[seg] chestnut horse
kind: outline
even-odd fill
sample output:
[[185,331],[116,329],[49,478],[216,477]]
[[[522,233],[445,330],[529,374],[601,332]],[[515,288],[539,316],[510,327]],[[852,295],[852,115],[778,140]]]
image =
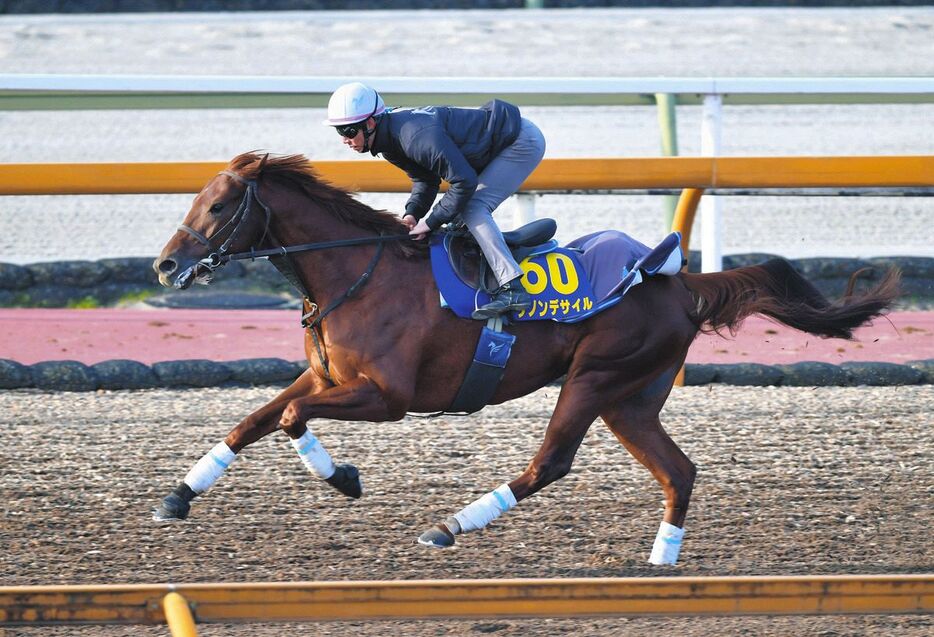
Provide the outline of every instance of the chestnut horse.
[[[405,225],[396,216],[369,208],[346,193],[319,180],[303,155],[272,157],[246,153],[235,158],[196,195],[184,222],[153,264],[163,285],[185,288],[195,281],[205,283],[231,253],[318,242],[344,242],[340,248],[295,252],[287,257],[298,286],[307,291],[306,309],[325,308],[326,319],[305,330],[305,348],[310,367],[276,398],[245,418],[222,441],[198,461],[179,486],[153,511],[157,520],[184,519],[193,498],[210,487],[244,447],[281,428],[311,472],[352,498],[361,496],[358,472],[351,464],[336,465],[310,429],[315,419],[381,422],[399,420],[410,412],[440,412],[450,407],[472,360],[483,322],[461,319],[441,306],[424,241],[409,241]],[[508,327],[517,337],[505,374],[491,402],[495,405],[524,395],[566,376],[540,448],[521,475],[488,493],[421,535],[421,544],[451,546],[455,535],[480,528],[547,485],[566,475],[588,428],[600,417],[629,452],[651,472],[665,494],[665,514],[650,561],[657,564],[675,563],[694,480],[696,467],[664,431],[658,416],[698,331],[734,330],[746,315],[761,313],[794,328],[823,337],[851,338],[852,330],[882,313],[897,297],[899,273],[891,270],[872,291],[831,304],[785,260],[718,273],[651,277],[630,291],[623,301],[581,323],[521,322]]]

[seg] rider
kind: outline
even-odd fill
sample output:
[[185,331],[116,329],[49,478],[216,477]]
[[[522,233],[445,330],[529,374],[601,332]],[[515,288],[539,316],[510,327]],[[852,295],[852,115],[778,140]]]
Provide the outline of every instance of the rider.
[[[521,116],[518,107],[500,100],[493,100],[478,109],[435,106],[412,109],[387,109],[376,90],[358,82],[340,86],[330,98],[325,124],[336,128],[346,145],[360,153],[378,154],[406,172],[412,181],[412,192],[406,204],[403,220],[417,239],[422,239],[442,225],[459,217],[473,235],[496,276],[499,285],[490,302],[473,312],[473,319],[486,319],[508,312],[528,308],[531,302],[519,280],[524,275],[506,245],[500,230],[492,218],[492,213],[503,201],[515,192],[540,162],[545,150],[545,139],[537,126]],[[442,178],[449,184],[448,192],[432,207]]]

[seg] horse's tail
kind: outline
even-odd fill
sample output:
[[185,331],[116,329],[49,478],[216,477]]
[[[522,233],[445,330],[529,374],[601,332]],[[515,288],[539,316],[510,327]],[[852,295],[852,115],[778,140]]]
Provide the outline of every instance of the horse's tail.
[[860,271],[853,274],[843,298],[831,303],[785,259],[773,259],[761,264],[718,273],[696,274],[682,273],[683,281],[693,293],[696,303],[694,319],[700,330],[706,333],[717,332],[726,327],[732,334],[747,316],[757,313],[765,315],[793,328],[824,337],[852,338],[852,330],[866,323],[890,307],[900,293],[900,271],[896,268],[889,269],[879,284],[867,292],[853,296],[853,288]]

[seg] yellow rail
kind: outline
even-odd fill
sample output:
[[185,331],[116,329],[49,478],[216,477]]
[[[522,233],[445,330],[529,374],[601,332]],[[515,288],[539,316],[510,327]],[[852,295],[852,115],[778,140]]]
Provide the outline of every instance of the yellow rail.
[[[682,157],[546,159],[521,187],[526,191],[609,190],[655,188],[709,188],[908,187],[934,187],[934,156],[918,156],[836,157]],[[0,164],[0,195],[197,193],[211,177],[227,165],[222,162],[146,162],[142,163],[50,163]],[[313,161],[314,167],[325,180],[346,189],[375,192],[407,192],[412,185],[405,174],[386,161]]]
[[[931,613],[934,608],[934,574],[914,575],[793,576],[787,577],[704,577],[401,581],[223,584],[0,587],[0,626],[72,623],[166,623],[170,605],[183,614],[190,603],[198,622],[291,621],[394,618],[630,616],[639,615],[864,614]],[[163,611],[163,598],[169,593],[176,593]]]

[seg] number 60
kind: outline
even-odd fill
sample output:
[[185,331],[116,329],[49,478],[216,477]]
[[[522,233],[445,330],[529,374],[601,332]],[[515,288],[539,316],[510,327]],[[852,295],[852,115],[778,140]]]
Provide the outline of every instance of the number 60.
[[530,261],[531,257],[527,258],[520,263],[520,267],[525,273],[521,281],[525,289],[531,294],[536,295],[542,293],[550,283],[554,290],[563,295],[573,294],[579,287],[578,275],[571,258],[564,254],[553,252],[545,256],[547,271],[540,264]]

